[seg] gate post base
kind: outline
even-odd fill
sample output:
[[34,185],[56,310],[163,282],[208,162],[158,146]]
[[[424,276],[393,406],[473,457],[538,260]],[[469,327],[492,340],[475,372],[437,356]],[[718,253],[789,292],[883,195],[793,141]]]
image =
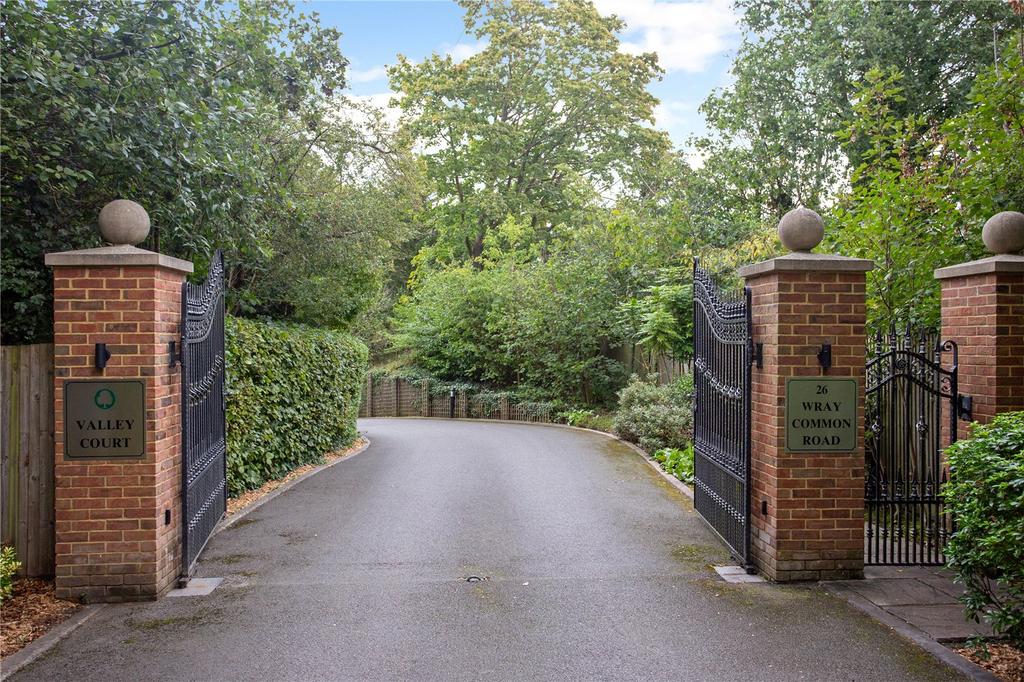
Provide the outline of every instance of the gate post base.
[[[123,244],[101,248],[49,254],[45,257],[54,274],[56,597],[81,602],[110,602],[155,599],[173,587],[181,568],[181,504],[180,370],[171,365],[169,343],[179,339],[181,285],[193,264]],[[93,411],[88,399],[104,387],[79,386],[69,405],[65,400],[65,381],[101,381],[109,392],[91,401],[117,419],[87,423],[81,417]],[[134,413],[144,416],[144,433],[124,429]],[[142,384],[142,399],[125,389],[122,379]],[[116,452],[108,446],[123,444],[122,439],[139,439],[137,452],[133,441]],[[67,441],[68,433],[94,432],[96,437],[83,436]],[[104,344],[109,357],[99,352],[96,344]]]
[[[803,251],[738,269],[751,291],[753,342],[763,344],[763,363],[752,370],[751,497],[751,555],[764,577],[777,582],[861,578],[864,564],[864,476],[863,425],[865,357],[865,273],[873,267],[872,261]],[[841,451],[787,451],[787,378],[795,377],[854,379],[857,388],[851,392],[855,410],[852,441]],[[829,366],[823,359],[823,344],[831,344]],[[786,218],[779,225],[782,233]]]

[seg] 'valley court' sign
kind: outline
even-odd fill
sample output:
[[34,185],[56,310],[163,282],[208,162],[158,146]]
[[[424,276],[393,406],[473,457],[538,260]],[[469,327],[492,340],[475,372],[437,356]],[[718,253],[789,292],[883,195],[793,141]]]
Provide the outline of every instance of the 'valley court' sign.
[[146,444],[145,421],[145,393],[144,382],[140,380],[94,381],[65,380],[64,385],[64,415],[65,457],[69,459],[94,458],[134,458],[144,456]]
[[801,378],[787,378],[785,407],[786,435],[785,450],[789,452],[849,452],[856,450],[859,425],[857,411],[857,383],[855,379],[843,378]]

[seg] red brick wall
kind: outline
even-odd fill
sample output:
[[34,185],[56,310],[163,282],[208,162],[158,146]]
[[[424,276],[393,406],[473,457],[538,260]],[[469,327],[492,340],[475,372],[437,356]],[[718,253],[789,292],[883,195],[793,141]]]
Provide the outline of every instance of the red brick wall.
[[985,423],[1000,412],[1024,410],[1024,273],[986,273],[951,278],[942,280],[942,337],[957,342],[959,349],[959,392],[973,397],[973,420]]
[[[785,377],[823,375],[816,356],[822,342],[832,343],[832,367],[825,376],[857,378],[859,386],[858,419],[863,420],[865,356],[865,279],[863,273],[783,272],[753,276],[746,281],[752,289],[753,340],[764,343],[763,369],[752,369],[752,554],[761,572],[771,580],[784,581],[859,577],[863,572],[863,511],[864,477],[863,429],[859,430],[857,451],[850,453],[785,453]],[[761,514],[762,500],[768,500],[767,514]]]
[[[155,266],[55,266],[54,271],[56,550],[56,585],[58,598],[89,601],[120,601],[155,598],[170,588],[180,571],[181,404],[179,369],[168,366],[168,343],[179,336],[182,273]],[[63,385],[64,379],[99,379],[141,378],[146,382],[146,453],[142,459],[64,460]],[[105,370],[94,369],[94,343],[105,342],[112,355]],[[170,510],[170,524],[165,524],[165,510]]]

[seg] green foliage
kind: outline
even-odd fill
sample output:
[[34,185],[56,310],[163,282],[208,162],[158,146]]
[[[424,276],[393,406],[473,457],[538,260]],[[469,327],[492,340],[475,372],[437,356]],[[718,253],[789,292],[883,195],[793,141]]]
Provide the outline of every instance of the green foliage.
[[1000,64],[978,75],[964,111],[940,124],[915,114],[903,116],[897,114],[906,100],[906,79],[899,71],[870,70],[856,92],[853,110],[856,117],[841,133],[847,147],[858,146],[861,162],[851,173],[852,190],[835,206],[829,238],[832,246],[842,254],[873,259],[879,266],[868,275],[868,314],[871,325],[884,328],[891,324],[936,327],[939,320],[939,286],[933,275],[934,268],[982,257],[981,226],[993,213],[1024,207],[1024,99],[1024,65],[1019,47],[1008,44]]
[[708,189],[698,195],[702,216],[725,232],[753,234],[761,228],[773,228],[782,214],[798,204],[814,207],[825,205],[846,182],[847,169],[859,166],[869,145],[865,140],[842,148],[834,133],[858,121],[854,86],[873,69],[899,68],[904,75],[904,100],[892,111],[897,120],[912,114],[936,122],[962,113],[977,75],[993,64],[993,40],[1001,40],[1020,28],[1010,4],[985,0],[900,2],[877,2],[873,0],[740,0],[737,5],[744,36],[732,66],[733,83],[709,96],[701,107],[710,133],[694,142],[705,163],[695,178]]
[[686,275],[693,272],[687,268],[664,268],[656,274],[656,284],[645,288],[641,296],[632,298],[619,305],[620,319],[634,343],[640,344],[650,357],[649,366],[653,366],[653,358],[662,353],[681,359],[689,358],[692,353],[692,312],[693,300],[692,283]]
[[297,466],[320,461],[326,453],[347,446],[357,435],[355,423],[367,369],[367,351],[365,345],[347,334],[289,324],[257,322],[228,316],[226,320],[228,484],[232,495],[257,487],[265,481],[280,477]]
[[666,472],[674,476],[684,483],[692,484],[694,480],[694,452],[692,443],[682,449],[672,448],[664,448],[654,451],[651,456],[654,460],[658,462]]
[[595,417],[595,411],[588,409],[574,409],[565,413],[564,417],[567,424],[571,426],[581,426],[586,423],[587,423]]
[[973,425],[970,438],[956,443],[947,450],[950,467],[950,479],[943,491],[948,511],[956,520],[957,528],[947,547],[950,567],[967,590],[962,598],[969,617],[979,620],[985,618],[996,634],[1004,636],[1015,646],[1024,648],[1024,412],[998,414],[989,425]]
[[637,161],[657,158],[667,147],[667,137],[650,126],[656,101],[646,86],[660,74],[654,54],[633,55],[621,51],[615,32],[623,27],[618,19],[601,17],[591,3],[580,0],[463,0],[466,30],[487,46],[480,52],[458,63],[449,56],[434,55],[418,63],[403,57],[389,71],[392,87],[398,94],[410,135],[430,151],[425,154],[427,173],[438,196],[425,217],[437,235],[421,255],[425,260],[443,263],[481,258],[487,235],[512,215],[526,222],[530,242],[548,242],[556,225],[573,223],[579,212],[593,206],[598,194],[625,180],[628,185],[638,176]]
[[11,596],[13,589],[13,583],[14,577],[22,564],[17,560],[15,548],[11,546],[5,546],[0,549],[0,602],[5,599]]
[[532,257],[531,248],[515,238],[517,221],[507,221],[488,240],[481,270],[468,265],[419,272],[410,296],[396,308],[394,347],[407,354],[409,361],[445,381],[465,381],[519,387],[541,398],[591,404],[609,402],[625,377],[625,367],[608,357],[607,350],[624,341],[615,311],[620,292],[630,287],[628,268],[609,256],[613,242],[590,242],[590,235],[558,237],[545,259]]
[[614,417],[613,426],[615,433],[626,440],[636,443],[647,452],[654,452],[663,448],[685,449],[692,439],[693,418],[691,393],[693,381],[685,380],[667,385],[657,386],[655,374],[645,379],[634,375],[626,387],[619,392],[619,405]]
[[4,344],[46,341],[52,330],[50,271],[43,265],[43,253],[101,245],[95,227],[98,211],[108,200],[121,197],[139,201],[151,215],[153,230],[146,247],[195,261],[200,275],[213,248],[224,248],[228,259],[231,309],[335,326],[347,324],[377,297],[395,247],[411,234],[408,214],[417,197],[418,166],[377,114],[340,97],[347,62],[338,49],[340,33],[295,10],[290,1],[155,0],[143,6],[132,0],[12,0],[2,4],[3,96],[0,100],[0,193],[3,197],[2,328]]

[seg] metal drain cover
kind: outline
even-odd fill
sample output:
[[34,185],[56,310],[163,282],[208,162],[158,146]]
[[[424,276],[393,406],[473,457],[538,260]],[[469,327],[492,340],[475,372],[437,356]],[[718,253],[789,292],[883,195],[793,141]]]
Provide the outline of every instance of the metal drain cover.
[[466,578],[466,582],[473,583],[482,582],[483,578],[473,575],[475,576],[470,576]]

